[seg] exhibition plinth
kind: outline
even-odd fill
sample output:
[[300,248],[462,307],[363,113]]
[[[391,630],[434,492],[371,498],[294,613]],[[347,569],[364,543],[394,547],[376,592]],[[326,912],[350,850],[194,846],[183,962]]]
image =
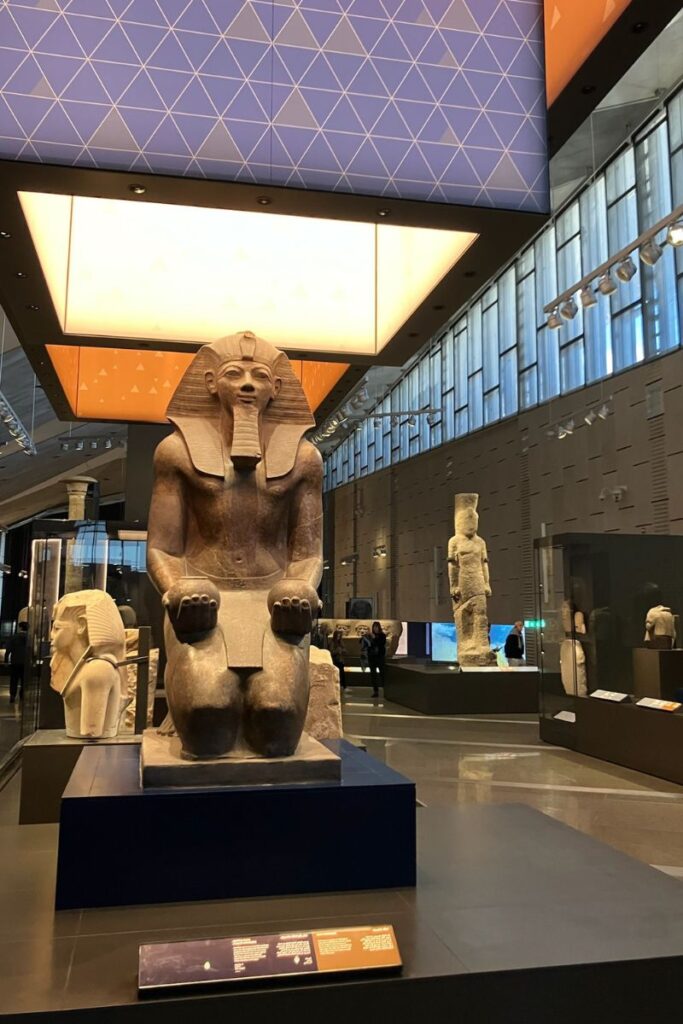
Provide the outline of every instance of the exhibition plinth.
[[[57,826],[3,826],[4,868],[0,880],[0,1011],[3,1020],[40,1024],[136,1024],[214,1024],[219,1021],[323,1020],[328,1024],[345,1024],[360,1017],[410,1024],[427,1016],[433,1024],[462,1020],[570,1024],[583,1020],[608,1024],[674,1021],[680,1016],[680,978],[683,967],[683,887],[680,882],[526,806],[472,806],[418,808],[418,873],[417,888],[53,912]],[[399,977],[336,977],[273,983],[138,1000],[138,949],[144,943],[281,932],[317,928],[335,929],[375,924],[393,924],[404,967]],[[379,844],[370,845],[363,821],[353,831],[349,868],[358,863],[367,874],[376,862],[390,863],[400,852],[400,838],[387,833]],[[120,859],[116,869],[124,872],[129,861],[141,877],[153,877],[164,861],[137,861],[134,847]],[[86,870],[97,854],[82,834],[78,865]],[[200,875],[204,868],[198,853],[192,871]],[[131,824],[122,840],[133,840],[135,826]],[[314,818],[307,825],[311,833],[320,827]]]
[[415,784],[344,740],[329,740],[323,745],[342,758],[341,781],[257,786],[217,786],[206,788],[142,788],[140,777],[140,752],[137,746],[98,746],[84,749],[62,798],[56,895],[56,909],[270,896],[300,893],[403,887],[415,885]]
[[538,711],[539,672],[534,668],[501,669],[497,667],[485,668],[454,669],[445,664],[430,662],[424,663],[404,659],[386,662],[384,696],[392,702],[429,715],[491,714],[534,713]]

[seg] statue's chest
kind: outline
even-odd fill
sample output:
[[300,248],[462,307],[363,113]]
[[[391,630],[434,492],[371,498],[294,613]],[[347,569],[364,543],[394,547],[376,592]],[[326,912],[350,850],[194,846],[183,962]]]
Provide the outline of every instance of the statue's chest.
[[204,476],[193,485],[194,501],[214,517],[225,521],[237,520],[259,522],[269,521],[282,515],[288,506],[290,497],[290,488],[279,480],[271,481],[266,480],[265,475],[257,470],[247,473],[230,472],[225,479],[215,477]]

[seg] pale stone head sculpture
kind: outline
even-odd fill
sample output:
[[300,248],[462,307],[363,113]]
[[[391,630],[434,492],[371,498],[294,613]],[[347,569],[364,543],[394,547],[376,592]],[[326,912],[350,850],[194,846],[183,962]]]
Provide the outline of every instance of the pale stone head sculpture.
[[125,630],[116,605],[109,595],[99,590],[86,590],[67,594],[55,606],[51,636],[51,685],[64,699],[67,735],[77,737],[98,738],[114,736],[117,732],[121,707],[121,674],[119,664],[125,660]]

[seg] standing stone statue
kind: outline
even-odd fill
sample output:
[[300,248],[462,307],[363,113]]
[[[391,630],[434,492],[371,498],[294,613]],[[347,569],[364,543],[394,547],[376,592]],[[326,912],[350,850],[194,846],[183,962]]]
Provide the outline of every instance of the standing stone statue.
[[51,635],[51,686],[63,697],[67,736],[92,739],[113,737],[117,734],[122,709],[122,664],[125,660],[125,634],[122,620],[113,599],[103,590],[85,590],[67,594],[55,606]]
[[166,411],[176,430],[157,446],[148,538],[148,573],[164,600],[167,663],[165,685],[170,712],[187,759],[219,758],[237,749],[272,758],[293,755],[301,737],[309,701],[309,634],[320,605],[316,590],[322,574],[322,463],[319,451],[302,436],[314,423],[306,398],[286,356],[250,332],[229,336],[201,349],[188,368]]
[[490,648],[487,609],[487,598],[491,596],[487,550],[485,542],[478,536],[477,494],[456,494],[455,499],[455,535],[450,539],[448,547],[448,560],[450,592],[452,598],[458,646],[458,660],[461,666],[483,666],[496,664],[496,657]]

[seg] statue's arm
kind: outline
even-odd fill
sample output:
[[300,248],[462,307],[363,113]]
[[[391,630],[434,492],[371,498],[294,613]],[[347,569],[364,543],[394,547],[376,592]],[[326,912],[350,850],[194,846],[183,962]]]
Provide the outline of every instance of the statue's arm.
[[183,481],[176,450],[178,441],[172,436],[163,441],[157,448],[154,459],[154,477],[149,516],[147,558],[148,573],[157,590],[163,595],[184,575],[184,559],[186,520],[186,507],[183,491]]
[[315,590],[319,585],[322,575],[323,562],[322,555],[322,480],[323,474],[322,459],[318,450],[307,442],[302,457],[302,474],[296,489],[290,510],[288,540],[288,552],[289,556],[286,578],[304,580]]
[[455,536],[449,540],[448,549],[448,567],[449,585],[451,597],[456,598],[456,593],[459,594],[459,564],[457,552],[457,546]]
[[482,569],[485,587],[485,596],[490,597],[492,592],[490,584],[489,565],[488,554],[486,544],[483,540],[482,543]]

